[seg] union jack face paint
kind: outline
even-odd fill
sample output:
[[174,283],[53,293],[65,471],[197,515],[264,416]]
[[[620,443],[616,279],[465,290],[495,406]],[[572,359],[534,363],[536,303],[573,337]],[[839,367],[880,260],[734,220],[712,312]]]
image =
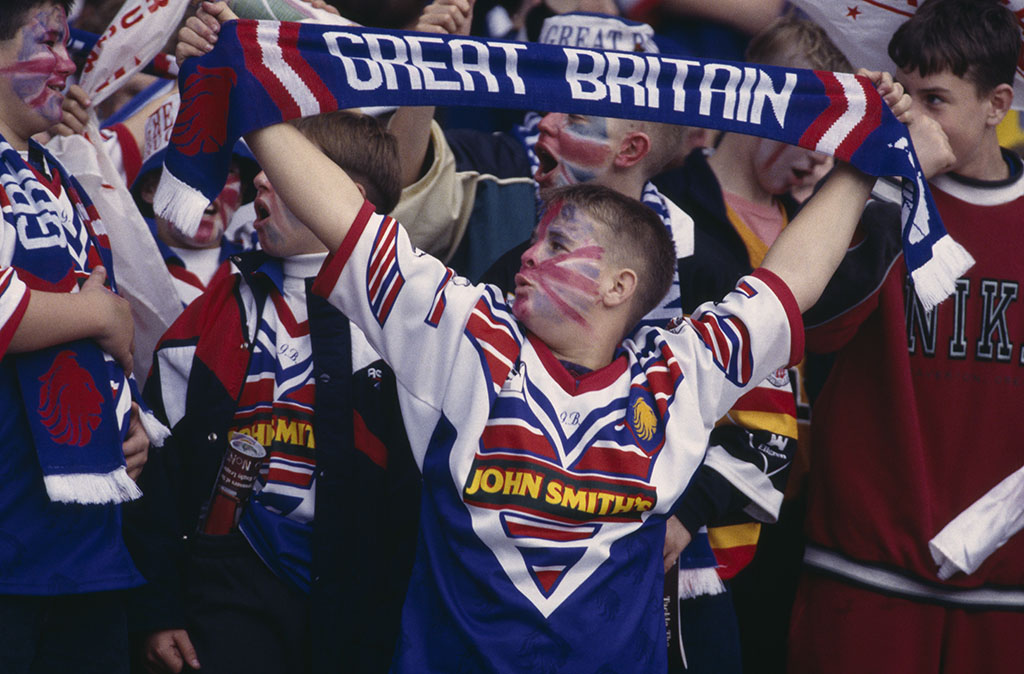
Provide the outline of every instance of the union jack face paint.
[[45,6],[29,16],[19,33],[21,41],[17,48],[17,54],[0,61],[0,77],[6,80],[15,98],[52,125],[60,121],[62,116],[63,90],[68,76],[74,72],[75,67],[68,54],[66,46],[69,34],[67,20],[63,8],[56,6]]
[[522,267],[516,277],[516,296],[514,307],[515,315],[536,333],[534,324],[543,321],[570,321],[584,328],[590,327],[588,319],[589,309],[599,297],[599,280],[603,267],[601,263],[605,251],[596,238],[596,227],[589,219],[582,217],[577,207],[557,202],[549,206],[536,230],[533,245],[522,255]]
[[548,113],[540,122],[538,128],[540,136],[534,148],[540,163],[534,177],[540,186],[545,188],[569,185],[590,181],[602,174],[609,166],[614,155],[613,146],[607,118],[583,115],[559,113]]

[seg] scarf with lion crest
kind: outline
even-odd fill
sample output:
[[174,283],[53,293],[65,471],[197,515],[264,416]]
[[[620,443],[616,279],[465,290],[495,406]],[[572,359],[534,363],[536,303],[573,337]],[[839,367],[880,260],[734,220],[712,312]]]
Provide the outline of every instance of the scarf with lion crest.
[[[140,497],[141,492],[127,473],[121,446],[128,429],[133,393],[132,379],[93,340],[81,340],[3,358],[3,367],[15,371],[21,395],[4,390],[6,411],[22,407],[34,443],[47,493],[52,501],[84,504],[125,502]],[[31,140],[28,162],[0,136],[0,196],[6,228],[16,233],[10,265],[30,291],[73,293],[96,266],[104,265],[112,288],[116,290],[110,247],[103,224],[84,190],[44,148]],[[146,417],[144,425],[159,436],[159,432]],[[57,202],[66,198],[71,209],[61,208]]]

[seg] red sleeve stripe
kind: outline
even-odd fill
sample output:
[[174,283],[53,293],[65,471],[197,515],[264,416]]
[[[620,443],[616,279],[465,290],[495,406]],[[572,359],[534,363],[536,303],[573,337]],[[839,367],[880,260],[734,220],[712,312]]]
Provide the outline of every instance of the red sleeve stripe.
[[791,342],[790,349],[790,358],[786,366],[791,367],[796,365],[803,359],[805,346],[802,316],[795,298],[789,288],[782,279],[772,272],[763,268],[759,268],[752,272],[754,276],[766,284],[781,302],[786,312],[790,325]]
[[381,440],[369,430],[363,418],[358,411],[353,410],[354,422],[354,436],[356,449],[364,454],[375,464],[382,468],[387,468],[387,448]]
[[771,412],[784,414],[796,418],[796,408],[795,399],[792,392],[765,387],[757,387],[743,395],[733,406],[733,410]]
[[336,286],[343,270],[363,232],[366,228],[372,215],[374,215],[374,206],[369,201],[365,201],[338,249],[332,253],[326,258],[311,291],[322,297],[327,298]]
[[444,295],[444,291],[450,281],[454,276],[453,270],[449,268],[435,291],[434,301],[430,312],[426,320],[427,324],[437,328],[439,324],[442,316],[446,307],[446,299]]
[[371,296],[377,295],[383,282],[386,278],[394,263],[396,256],[396,222],[391,218],[385,218],[384,223],[380,229],[373,245],[368,273],[368,288]]

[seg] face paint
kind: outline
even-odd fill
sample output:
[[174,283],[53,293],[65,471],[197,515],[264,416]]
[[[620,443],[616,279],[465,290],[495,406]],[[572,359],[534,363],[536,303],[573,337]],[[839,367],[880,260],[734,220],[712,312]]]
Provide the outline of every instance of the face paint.
[[326,250],[310,229],[301,223],[277,194],[264,172],[260,171],[253,183],[257,190],[257,196],[254,203],[257,219],[254,224],[262,250],[275,257],[287,257],[299,254],[310,253]]
[[0,69],[0,75],[8,79],[13,93],[30,108],[51,123],[59,122],[62,115],[63,90],[67,76],[74,72],[74,65],[69,56],[65,44],[69,33],[65,13],[61,7],[51,7],[41,10],[32,16],[21,31],[22,41],[16,62]]
[[230,171],[225,186],[218,196],[205,211],[200,223],[199,229],[193,239],[194,243],[206,245],[219,242],[225,231],[233,215],[240,205],[240,194],[241,180],[237,171]]
[[521,269],[516,278],[516,299],[514,310],[518,318],[528,323],[546,318],[557,320],[564,318],[584,327],[590,326],[585,314],[598,296],[603,247],[596,242],[594,223],[579,217],[576,207],[551,204],[537,228],[535,241],[523,255]]
[[535,178],[542,187],[553,187],[586,182],[595,178],[603,172],[612,153],[612,144],[609,134],[607,118],[557,113],[550,113],[543,118],[538,128],[540,136],[535,148],[540,162]]
[[795,187],[803,184],[820,164],[827,161],[828,157],[803,148],[770,140],[761,139],[754,157],[754,164],[759,185],[767,194],[780,195]]

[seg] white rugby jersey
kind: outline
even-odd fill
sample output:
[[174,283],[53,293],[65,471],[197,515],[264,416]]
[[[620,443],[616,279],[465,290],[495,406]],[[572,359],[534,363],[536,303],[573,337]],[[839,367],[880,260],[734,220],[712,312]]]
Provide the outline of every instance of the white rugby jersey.
[[571,375],[543,343],[523,332],[495,287],[470,285],[438,261],[412,248],[403,229],[393,219],[373,213],[367,202],[339,250],[326,261],[313,288],[355,321],[395,372],[409,439],[424,476],[420,547],[403,614],[402,636],[394,671],[665,671],[662,601],[664,522],[703,458],[711,428],[743,392],[803,354],[802,325],[797,305],[783,282],[764,270],[744,278],[722,303],[705,305],[673,332],[647,327],[622,344],[610,365],[580,377]]

